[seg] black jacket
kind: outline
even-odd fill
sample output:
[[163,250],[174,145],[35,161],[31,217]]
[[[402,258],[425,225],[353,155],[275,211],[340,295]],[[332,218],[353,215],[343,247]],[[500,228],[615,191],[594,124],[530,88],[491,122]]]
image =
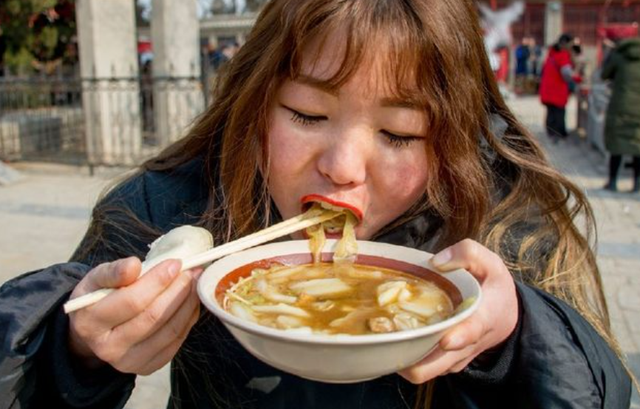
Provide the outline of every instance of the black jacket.
[[[516,330],[499,351],[487,352],[479,357],[461,373],[444,376],[437,380],[434,395],[435,409],[466,408],[597,408],[620,409],[629,407],[631,383],[618,358],[606,343],[578,313],[561,301],[537,289],[518,283],[517,287],[521,312]],[[120,373],[109,367],[89,373],[75,366],[66,349],[68,319],[60,310],[75,285],[90,268],[101,262],[126,256],[113,251],[108,242],[118,240],[130,245],[130,254],[142,256],[146,253],[146,243],[133,237],[134,231],[118,230],[107,224],[103,233],[107,241],[89,254],[76,253],[74,262],[59,264],[21,276],[4,284],[0,289],[0,408],[123,408],[134,386],[134,376]],[[211,314],[204,312],[172,363],[171,380],[173,394],[167,407],[177,409],[242,408],[329,408],[370,409],[413,408],[416,387],[395,374],[359,384],[335,385],[308,381],[272,368],[249,355]],[[108,196],[99,206],[117,203],[126,205],[142,221],[164,232],[180,224],[193,223],[204,210],[207,192],[203,187],[200,162],[194,162],[170,173],[148,172],[135,178]],[[416,219],[382,236],[379,240],[429,250],[423,238],[432,235],[434,226],[422,219]],[[86,236],[81,247],[95,238]]]

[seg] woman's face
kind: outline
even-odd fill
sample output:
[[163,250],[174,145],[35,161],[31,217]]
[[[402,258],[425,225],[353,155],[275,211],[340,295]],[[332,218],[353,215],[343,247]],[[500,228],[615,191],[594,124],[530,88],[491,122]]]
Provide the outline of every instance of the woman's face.
[[[425,147],[426,119],[422,111],[394,98],[383,75],[378,74],[381,61],[375,60],[363,64],[347,83],[336,92],[325,89],[317,81],[329,78],[339,67],[342,55],[340,48],[325,47],[321,57],[313,64],[311,58],[303,58],[302,75],[296,81],[287,80],[280,88],[270,110],[270,130],[268,135],[270,158],[268,185],[272,196],[282,216],[286,219],[302,213],[301,198],[311,194],[317,194],[332,200],[349,204],[362,212],[363,219],[356,229],[358,239],[368,239],[383,227],[408,210],[424,193],[427,179]],[[326,41],[332,45],[336,42]]]

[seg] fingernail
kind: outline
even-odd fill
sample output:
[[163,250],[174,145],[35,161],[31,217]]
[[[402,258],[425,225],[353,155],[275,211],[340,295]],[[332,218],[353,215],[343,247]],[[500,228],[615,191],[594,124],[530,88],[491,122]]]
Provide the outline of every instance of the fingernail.
[[175,277],[180,271],[181,263],[177,261],[172,261],[168,267],[168,272],[171,279],[175,278]]
[[204,270],[200,268],[197,268],[189,270],[189,273],[194,280],[196,280],[200,277]]
[[448,248],[444,250],[443,250],[435,255],[431,260],[432,265],[436,267],[442,267],[452,260],[452,253],[450,249]]
[[124,259],[123,259],[116,262],[119,268],[126,269],[132,263],[140,263],[139,259],[135,257],[129,257]]
[[443,340],[442,345],[441,343],[441,348],[445,350],[457,350],[461,349],[464,345],[464,339],[459,336],[455,335],[452,335]]

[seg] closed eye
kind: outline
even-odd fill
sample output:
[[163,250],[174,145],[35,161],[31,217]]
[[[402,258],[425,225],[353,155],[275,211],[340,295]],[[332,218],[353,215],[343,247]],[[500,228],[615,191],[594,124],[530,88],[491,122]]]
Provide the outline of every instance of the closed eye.
[[390,144],[394,146],[399,148],[408,146],[412,143],[424,139],[424,138],[417,136],[403,136],[395,134],[386,130],[382,130],[380,131]]
[[296,123],[299,123],[306,126],[315,124],[323,120],[329,119],[325,116],[316,116],[305,114],[286,106],[282,106],[291,112],[292,114],[291,120]]

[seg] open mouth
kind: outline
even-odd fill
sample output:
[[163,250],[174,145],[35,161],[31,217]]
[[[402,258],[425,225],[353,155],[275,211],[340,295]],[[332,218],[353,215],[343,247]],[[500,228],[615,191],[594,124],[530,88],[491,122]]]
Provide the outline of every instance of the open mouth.
[[337,201],[318,194],[310,194],[301,198],[302,208],[303,212],[308,210],[314,204],[318,204],[325,209],[340,212],[350,212],[360,224],[363,219],[363,215],[362,211],[349,203]]
[[345,213],[328,221],[322,223],[326,236],[329,238],[338,238],[342,236],[342,233],[348,213],[352,215],[356,219],[358,224],[362,221],[363,215],[361,210],[347,203],[337,201],[318,194],[305,195],[301,200],[302,206],[302,212],[306,211],[316,204],[325,209]]

